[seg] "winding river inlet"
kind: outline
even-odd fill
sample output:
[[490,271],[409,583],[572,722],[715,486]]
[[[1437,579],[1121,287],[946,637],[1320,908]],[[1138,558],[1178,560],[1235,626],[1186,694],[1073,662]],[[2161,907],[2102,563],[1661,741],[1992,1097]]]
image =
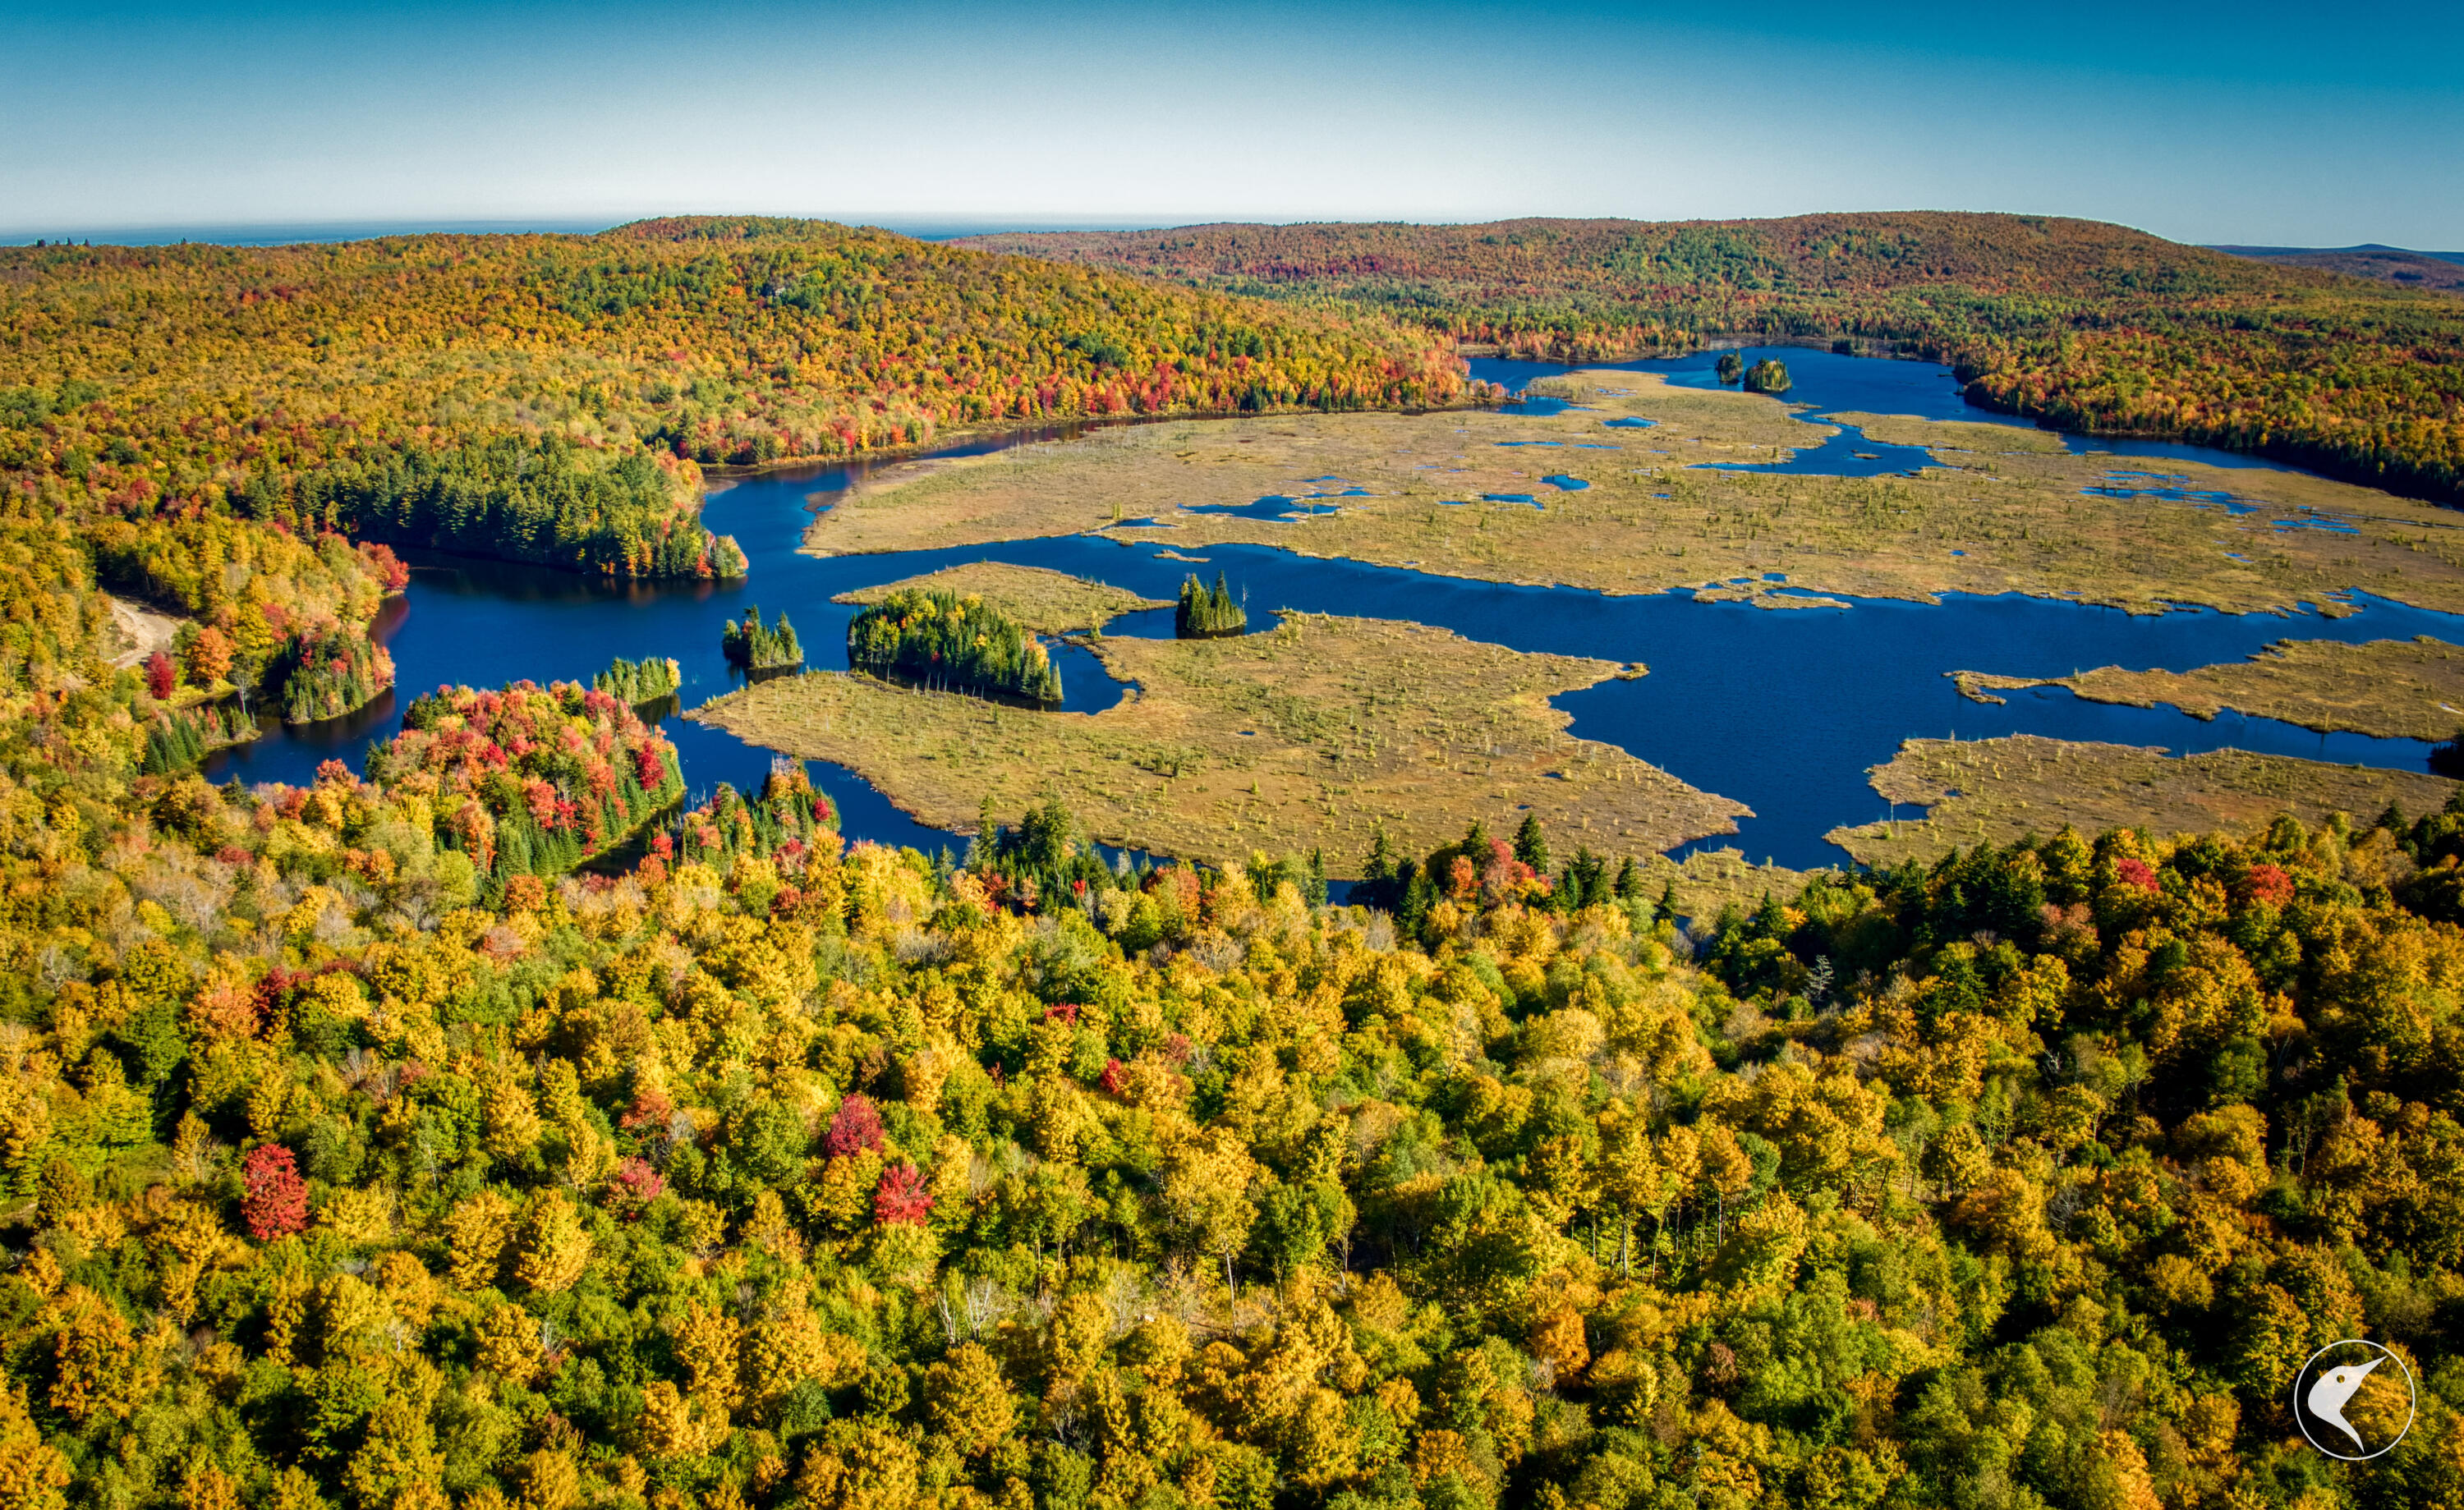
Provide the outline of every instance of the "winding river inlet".
[[[2425,635],[2464,642],[2458,618],[2360,596],[2343,618],[2182,611],[2150,617],[2025,596],[1951,597],[1937,605],[1866,600],[1785,612],[1674,593],[1630,596],[1495,584],[1246,546],[1207,546],[1208,563],[1246,590],[1254,629],[1271,625],[1271,608],[1418,621],[1515,649],[1644,663],[1650,672],[1559,697],[1576,736],[1613,743],[1697,786],[1749,805],[1737,832],[1699,843],[1801,868],[1842,862],[1826,831],[1888,816],[1865,777],[1908,737],[2034,735],[2165,747],[2177,755],[2225,748],[2399,769],[2423,770],[2428,747],[2414,741],[2329,734],[2230,712],[2214,720],[2083,701],[2057,688],[2016,691],[2001,706],[1963,700],[1946,673],[1964,668],[2049,677],[2106,665],[2181,670],[2239,659],[2283,637],[2358,642]],[[814,669],[844,668],[848,607],[832,597],[964,561],[987,559],[1047,567],[1168,599],[1190,568],[1155,542],[1075,536],[891,555],[818,558],[798,551],[815,511],[870,469],[897,461],[776,471],[718,488],[704,511],[710,528],[737,536],[753,565],[747,581],[622,586],[541,568],[433,557],[415,561],[410,585],[376,626],[397,664],[399,691],[332,725],[273,730],[253,745],[215,756],[209,777],[306,782],[327,758],[358,765],[368,742],[394,733],[407,695],[444,684],[588,678],[615,657],[674,656],[683,667],[682,707],[692,708],[741,680],[719,657],[719,624],[752,606],[792,617]],[[1773,347],[1743,353],[1785,361],[1809,417],[1856,410],[2016,424],[1966,404],[1947,368]],[[814,763],[849,837],[934,849],[964,839],[917,824],[849,770]],[[758,782],[772,754],[671,713],[666,720],[693,791]],[[1774,470],[1868,475],[1923,466],[1925,452],[1873,442],[1846,427]],[[1125,695],[1089,652],[1057,644],[1069,714],[1100,711]],[[2124,466],[2157,473],[2165,457],[2248,468],[2267,464],[2201,448],[2065,437],[2072,449],[2152,459]],[[1712,385],[1713,354],[1585,366],[1660,372],[1677,384]],[[1472,374],[1515,388],[1566,367],[1477,360]],[[1106,634],[1171,636],[1171,610],[1132,613],[1105,626]],[[944,448],[931,455],[977,454],[1059,433],[1047,430]],[[2151,478],[2147,508],[2181,507]],[[1328,857],[1342,871],[1359,857]]]

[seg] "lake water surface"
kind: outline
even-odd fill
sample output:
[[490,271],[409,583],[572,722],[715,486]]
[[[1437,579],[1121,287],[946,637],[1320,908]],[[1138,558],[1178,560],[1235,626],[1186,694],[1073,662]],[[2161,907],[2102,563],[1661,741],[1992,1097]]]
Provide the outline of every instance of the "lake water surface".
[[[1961,699],[1945,673],[1961,668],[2049,676],[2109,664],[2181,670],[2241,658],[2285,636],[2355,642],[2426,634],[2464,644],[2464,620],[2362,596],[2347,618],[2177,612],[2155,618],[2019,596],[1953,597],[1937,606],[1881,601],[1786,611],[1695,602],[1684,592],[1636,597],[1502,585],[1304,557],[1264,546],[1208,546],[1204,572],[1223,571],[1247,594],[1254,630],[1271,626],[1274,609],[1416,620],[1509,647],[1645,663],[1651,674],[1561,696],[1576,735],[1614,743],[1692,783],[1751,806],[1739,834],[1702,842],[1804,867],[1842,862],[1823,833],[1887,815],[1865,777],[1908,736],[2032,734],[2163,746],[2180,755],[2222,748],[2421,770],[2428,748],[2228,714],[2210,724],[2175,712],[2091,704],[2059,689],[2013,692],[1998,707]],[[847,591],[979,558],[1050,567],[1169,599],[1192,565],[1159,558],[1160,545],[1081,536],[883,556],[813,558],[796,550],[815,508],[870,468],[860,463],[763,474],[713,493],[704,517],[744,546],[753,573],[745,582],[621,586],[540,568],[441,557],[415,558],[409,589],[376,626],[397,663],[400,692],[334,724],[281,732],[209,762],[211,777],[304,782],[329,757],[359,767],[368,742],[395,733],[407,696],[443,684],[589,678],[613,657],[674,656],[684,671],[680,704],[689,709],[742,681],[718,656],[718,624],[753,605],[791,616],[813,668],[845,668],[845,629],[855,610],[828,600]],[[1786,361],[1808,412],[1865,411],[2021,424],[1967,405],[1947,368],[1784,347],[1747,350]],[[914,822],[849,771],[814,761],[815,777],[839,806],[846,835],[933,849],[964,840]],[[670,715],[691,789],[759,783],[772,753]],[[1875,444],[1848,428],[1777,470],[1889,472],[1923,464],[1922,451]],[[1124,695],[1089,651],[1056,645],[1068,712],[1100,712]],[[2067,438],[2073,449],[2255,468],[2270,464],[2201,448]],[[1682,385],[1714,386],[1716,353],[1589,367],[1659,372]],[[1566,367],[1480,360],[1472,374],[1514,388]],[[2148,493],[2151,507],[2182,507],[2162,471],[2139,466],[2119,485]],[[1107,633],[1170,636],[1171,610],[1148,610],[1114,621]],[[935,454],[975,454],[1019,443],[1016,437],[952,448]],[[1304,496],[1275,500],[1267,518],[1310,506]],[[1340,499],[1341,480],[1326,478],[1319,499]],[[1506,815],[1479,814],[1496,831]]]

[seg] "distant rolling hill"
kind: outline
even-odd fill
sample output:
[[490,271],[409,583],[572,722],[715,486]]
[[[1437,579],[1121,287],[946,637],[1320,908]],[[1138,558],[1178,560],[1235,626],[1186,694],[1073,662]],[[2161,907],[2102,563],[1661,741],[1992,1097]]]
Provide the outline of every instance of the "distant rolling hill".
[[2340,249],[2316,249],[2243,246],[2215,246],[2211,250],[2264,262],[2310,268],[2391,282],[2408,287],[2464,293],[2464,252],[2415,252],[2374,243]]
[[[1980,404],[2104,434],[2163,436],[2250,450],[2361,482],[2464,505],[2464,304],[2430,278],[2355,277],[2339,269],[2279,264],[2170,242],[2123,227],[2053,216],[1873,211],[1719,222],[1527,219],[1480,225],[1340,224],[1199,226],[1133,231],[983,235],[957,244],[1144,274],[1206,290],[1381,314],[1507,355],[1573,361],[1692,350],[1712,339],[1741,336],[1897,349],[1952,363]],[[2464,267],[2424,259],[2442,277]]]

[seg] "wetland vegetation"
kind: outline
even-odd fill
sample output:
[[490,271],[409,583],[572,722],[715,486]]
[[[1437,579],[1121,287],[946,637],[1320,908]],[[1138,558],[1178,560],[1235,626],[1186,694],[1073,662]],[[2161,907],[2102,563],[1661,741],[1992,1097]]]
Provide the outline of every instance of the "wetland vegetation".
[[2347,731],[2382,738],[2444,739],[2464,723],[2464,648],[2424,636],[2409,641],[2376,641],[2359,645],[2321,641],[2280,641],[2239,664],[2205,667],[2182,673],[2108,667],[2065,677],[2034,679],[1968,672],[1955,673],[1963,691],[1981,700],[1996,690],[2058,685],[2088,700],[2149,707],[2165,703],[2197,718],[2211,719],[2228,710],[2325,731]]
[[1379,825],[1404,849],[1425,853],[1460,833],[1460,813],[1528,808],[1568,840],[1612,855],[1653,855],[1688,840],[1728,831],[1739,805],[1698,791],[1614,747],[1568,737],[1549,696],[1616,675],[1616,663],[1514,652],[1419,625],[1291,614],[1271,633],[1201,641],[1107,637],[1094,646],[1108,670],[1137,692],[1098,715],[1037,712],[964,696],[915,691],[866,676],[818,673],[754,686],[705,704],[693,716],[788,755],[847,764],[928,824],[969,828],[986,800],[1006,815],[1061,796],[1095,838],[1116,845],[1213,863],[1241,862],[1250,853],[1323,852],[1331,875],[1357,876]]
[[[1893,443],[1929,445],[1931,461],[1918,474],[1859,477],[1727,470],[1782,463],[1834,434],[1766,397],[1672,386],[1649,372],[1587,372],[1557,381],[1552,389],[1587,406],[1551,414],[1310,415],[1267,422],[1205,422],[1133,427],[988,454],[891,469],[869,479],[814,521],[809,546],[824,555],[944,548],[1088,532],[1189,552],[1234,540],[1467,578],[1641,594],[1682,587],[1769,595],[1783,576],[1787,592],[1932,601],[1945,592],[2022,593],[2151,612],[2188,602],[2236,612],[2287,611],[2353,589],[2445,611],[2464,611],[2464,538],[2451,511],[2296,472],[2167,460],[2162,476],[2115,456],[2080,455],[2028,428],[1898,419]],[[1300,520],[1214,511],[1305,492],[1319,476],[1360,490]],[[1482,503],[1484,493],[1529,492],[1542,474],[1572,469],[1589,487],[1551,493],[1542,508]],[[1612,427],[1618,418],[1653,419],[1644,431]]]
[[1887,867],[1910,860],[1928,864],[1966,844],[2004,844],[2068,824],[2137,828],[2155,836],[2262,833],[2281,814],[2318,823],[2339,815],[2368,817],[2392,808],[2415,814],[2441,810],[2455,795],[2458,783],[2425,772],[2395,771],[2225,750],[2177,758],[2156,749],[2018,736],[1974,740],[1912,739],[1872,774],[1872,785],[1887,801],[1925,809],[1924,817],[1841,828],[1830,837],[1861,864]]

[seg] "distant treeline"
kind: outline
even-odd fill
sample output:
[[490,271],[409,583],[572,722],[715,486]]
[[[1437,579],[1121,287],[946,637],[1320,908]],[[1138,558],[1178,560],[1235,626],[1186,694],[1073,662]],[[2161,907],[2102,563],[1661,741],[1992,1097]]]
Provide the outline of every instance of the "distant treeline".
[[852,667],[882,679],[1045,706],[1058,705],[1063,695],[1061,680],[1045,648],[1026,628],[972,595],[962,598],[945,591],[905,588],[857,614],[848,628],[848,655]]
[[1187,575],[1180,592],[1176,620],[1177,638],[1197,639],[1238,635],[1246,632],[1247,618],[1243,604],[1235,599],[1221,572],[1211,589],[1200,584],[1195,574]]
[[1156,274],[1224,292],[1379,312],[1518,357],[1570,361],[1689,350],[1723,335],[1825,343],[1869,340],[1953,365],[1977,404],[2087,431],[2169,437],[2259,453],[2333,475],[2427,498],[2464,500],[2464,304],[2450,295],[2242,259],[2098,222],[2027,215],[1892,212],[1717,223],[1526,220],[1479,225],[1221,225],[1160,231],[1004,234],[965,243]]

